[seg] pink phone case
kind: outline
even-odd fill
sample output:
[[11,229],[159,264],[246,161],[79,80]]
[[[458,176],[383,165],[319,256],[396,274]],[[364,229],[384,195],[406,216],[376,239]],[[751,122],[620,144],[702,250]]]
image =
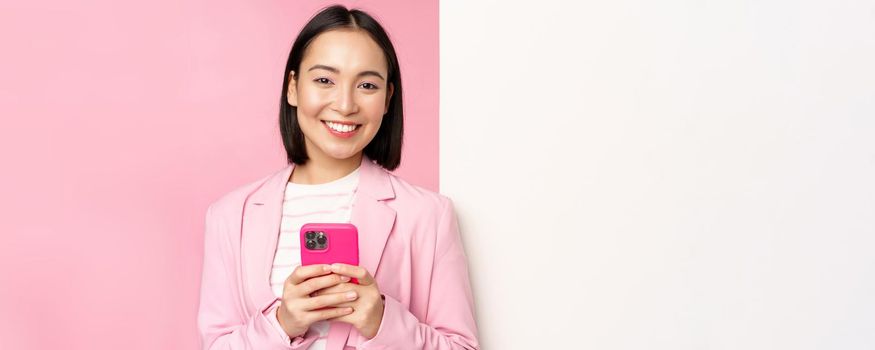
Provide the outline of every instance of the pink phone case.
[[[352,265],[359,265],[358,237],[357,229],[353,224],[345,223],[309,223],[302,226],[299,237],[301,246],[301,265],[342,263]],[[353,278],[351,282],[358,283],[357,279]],[[311,232],[310,238],[306,235]]]

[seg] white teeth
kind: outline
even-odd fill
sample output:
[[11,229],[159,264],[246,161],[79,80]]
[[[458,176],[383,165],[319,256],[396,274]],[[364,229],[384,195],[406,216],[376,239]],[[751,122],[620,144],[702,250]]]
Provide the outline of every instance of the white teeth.
[[327,125],[333,130],[340,132],[350,132],[357,128],[357,126],[355,125],[348,125],[335,123],[327,121],[325,121],[326,125]]

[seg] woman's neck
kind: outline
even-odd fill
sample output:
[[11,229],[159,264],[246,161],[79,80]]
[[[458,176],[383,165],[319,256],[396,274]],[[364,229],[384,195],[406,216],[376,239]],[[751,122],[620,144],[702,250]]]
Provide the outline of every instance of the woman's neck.
[[360,166],[362,159],[362,154],[361,152],[356,155],[347,159],[337,159],[329,157],[311,157],[304,165],[296,165],[289,179],[289,182],[300,184],[320,184],[330,182],[341,178],[351,173]]

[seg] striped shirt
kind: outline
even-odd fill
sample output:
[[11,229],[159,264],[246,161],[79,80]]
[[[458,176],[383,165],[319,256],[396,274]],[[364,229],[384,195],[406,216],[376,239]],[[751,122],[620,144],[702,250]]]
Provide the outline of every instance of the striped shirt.
[[[307,223],[346,223],[350,221],[351,212],[359,180],[359,167],[349,174],[339,179],[327,183],[311,185],[288,182],[285,189],[278,243],[275,252],[270,279],[271,287],[277,298],[282,298],[284,282],[295,268],[301,264],[299,233],[302,226]],[[324,350],[329,326],[328,321],[317,321],[310,326],[311,332],[315,332],[320,336],[308,349],[313,350]]]

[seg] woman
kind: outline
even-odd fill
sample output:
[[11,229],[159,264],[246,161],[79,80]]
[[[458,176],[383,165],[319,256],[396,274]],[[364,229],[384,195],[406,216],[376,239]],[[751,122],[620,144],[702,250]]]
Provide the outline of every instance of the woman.
[[[400,71],[392,43],[380,25],[367,13],[334,5],[321,11],[305,25],[292,47],[286,67],[281,98],[280,127],[289,165],[280,171],[228,193],[209,206],[206,216],[204,259],[198,320],[203,349],[479,349],[466,261],[451,200],[439,194],[414,186],[388,172],[400,165],[403,118]],[[350,222],[359,229],[360,266],[339,264],[300,266],[300,249],[297,232],[305,222]]]

